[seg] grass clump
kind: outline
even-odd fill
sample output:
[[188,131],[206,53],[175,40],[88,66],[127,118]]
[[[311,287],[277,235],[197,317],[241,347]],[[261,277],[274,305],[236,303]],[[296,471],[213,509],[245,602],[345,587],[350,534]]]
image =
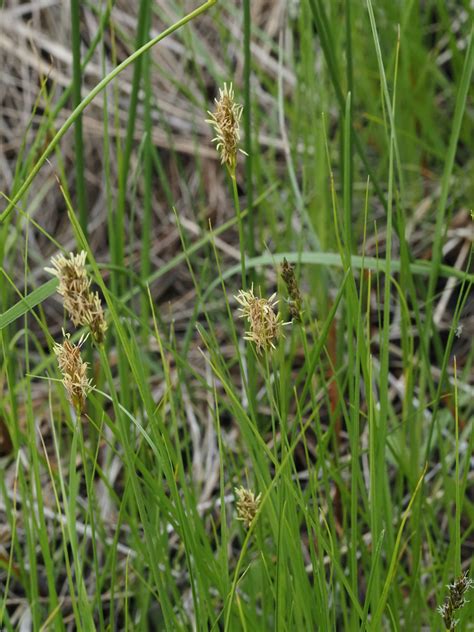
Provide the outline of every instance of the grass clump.
[[472,572],[473,343],[472,161],[467,150],[473,136],[471,81],[474,65],[474,45],[467,3],[320,2],[206,2],[190,12],[181,2],[141,0],[126,7],[112,2],[93,6],[72,2],[71,13],[50,4],[12,2],[2,9],[10,28],[1,35],[4,207],[1,212],[0,513],[0,628],[7,630],[378,630],[472,629],[473,606],[466,598]]

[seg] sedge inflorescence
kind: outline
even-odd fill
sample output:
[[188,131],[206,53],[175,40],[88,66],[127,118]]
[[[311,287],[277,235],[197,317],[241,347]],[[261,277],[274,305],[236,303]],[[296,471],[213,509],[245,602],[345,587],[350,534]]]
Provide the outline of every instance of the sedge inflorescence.
[[61,381],[65,388],[69,401],[80,414],[84,408],[85,402],[88,394],[92,388],[92,382],[87,376],[88,364],[81,359],[81,348],[86,338],[81,337],[77,345],[72,343],[70,339],[70,335],[63,332],[64,336],[64,340],[62,344],[56,342],[53,349],[58,361],[59,368],[63,377]]
[[236,502],[237,518],[242,521],[247,528],[250,527],[256,516],[261,502],[261,493],[256,496],[251,490],[245,489],[242,485],[238,488],[235,488]]
[[281,275],[286,285],[289,297],[289,309],[291,317],[295,321],[301,321],[302,303],[301,295],[294,268],[285,258],[283,261],[281,268]]
[[216,135],[213,140],[216,144],[216,148],[221,157],[221,163],[226,165],[230,171],[235,171],[237,154],[240,137],[240,121],[242,114],[243,106],[235,102],[232,82],[228,85],[224,82],[224,88],[219,90],[219,98],[215,99],[216,108],[214,112],[207,111],[211,118],[206,120],[214,129]]
[[78,254],[70,253],[68,258],[61,254],[51,259],[52,268],[45,268],[46,271],[56,276],[59,280],[58,292],[63,298],[64,307],[70,316],[74,326],[89,326],[95,340],[100,344],[104,340],[107,327],[99,295],[90,289],[91,281],[85,267],[86,253],[82,251]]
[[276,348],[275,343],[283,334],[282,327],[288,323],[283,323],[279,313],[274,312],[278,302],[275,292],[270,298],[260,298],[254,295],[253,286],[249,290],[240,290],[235,297],[237,301],[241,306],[239,309],[240,317],[247,319],[249,326],[249,330],[245,332],[244,339],[253,342],[256,346],[257,352],[268,351]]
[[457,580],[447,586],[448,590],[448,596],[444,604],[438,607],[438,611],[443,619],[446,630],[450,632],[454,631],[459,621],[455,617],[456,613],[467,603],[465,596],[466,592],[474,585],[473,581],[468,576],[467,572],[461,575]]

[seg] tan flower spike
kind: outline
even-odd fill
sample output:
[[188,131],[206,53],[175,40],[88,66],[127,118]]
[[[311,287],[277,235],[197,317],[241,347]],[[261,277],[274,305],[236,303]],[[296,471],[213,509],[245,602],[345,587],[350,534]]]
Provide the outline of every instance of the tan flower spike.
[[264,350],[275,349],[275,343],[281,335],[283,337],[282,327],[291,323],[283,323],[279,313],[275,313],[274,309],[278,302],[274,293],[269,299],[255,297],[252,284],[251,289],[247,291],[241,290],[235,298],[241,306],[239,309],[241,318],[246,318],[250,326],[250,330],[245,332],[244,339],[255,343],[258,354]]
[[[215,99],[216,108],[213,113],[208,110],[208,114],[212,118],[205,120],[214,128],[216,135],[212,142],[216,142],[216,148],[221,157],[221,163],[226,165],[231,172],[235,171],[238,146],[240,139],[240,121],[242,114],[243,106],[235,102],[232,82],[228,85],[224,82],[224,88],[219,90],[219,98]],[[244,154],[243,150],[239,150]]]
[[248,528],[250,527],[258,511],[261,501],[261,492],[256,498],[254,493],[250,490],[245,489],[242,485],[238,488],[235,488],[236,501],[237,519],[243,521],[244,525]]
[[62,344],[56,343],[53,349],[58,361],[59,368],[63,376],[62,383],[66,390],[68,398],[71,403],[78,413],[82,412],[84,408],[87,395],[92,389],[92,381],[87,378],[87,374],[88,364],[82,360],[80,353],[81,348],[86,338],[81,337],[77,345],[73,344],[70,340],[70,335],[63,332],[64,336],[64,340]]
[[64,307],[70,316],[74,326],[89,326],[95,340],[99,343],[103,342],[107,326],[98,292],[92,292],[90,288],[91,282],[85,267],[86,253],[82,251],[78,254],[70,253],[69,258],[61,254],[51,259],[52,268],[45,268],[46,271],[56,276],[59,280],[58,292],[63,298]]

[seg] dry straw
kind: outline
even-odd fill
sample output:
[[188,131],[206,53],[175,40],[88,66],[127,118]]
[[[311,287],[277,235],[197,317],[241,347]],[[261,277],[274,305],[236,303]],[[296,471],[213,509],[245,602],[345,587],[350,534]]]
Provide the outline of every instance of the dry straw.
[[68,258],[61,254],[51,259],[52,268],[45,268],[46,271],[56,276],[59,280],[58,292],[63,298],[64,307],[70,316],[74,326],[89,326],[95,340],[99,343],[104,341],[107,326],[98,292],[92,292],[90,288],[91,282],[85,267],[86,253],[82,251],[78,254],[70,253]]

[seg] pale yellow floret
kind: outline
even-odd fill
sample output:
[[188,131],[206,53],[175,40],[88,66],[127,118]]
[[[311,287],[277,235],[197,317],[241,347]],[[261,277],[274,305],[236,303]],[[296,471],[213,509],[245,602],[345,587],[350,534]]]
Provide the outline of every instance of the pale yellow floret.
[[256,496],[251,490],[245,489],[242,485],[238,488],[235,488],[236,502],[237,518],[242,521],[247,528],[251,526],[257,514],[261,501],[261,493]]

